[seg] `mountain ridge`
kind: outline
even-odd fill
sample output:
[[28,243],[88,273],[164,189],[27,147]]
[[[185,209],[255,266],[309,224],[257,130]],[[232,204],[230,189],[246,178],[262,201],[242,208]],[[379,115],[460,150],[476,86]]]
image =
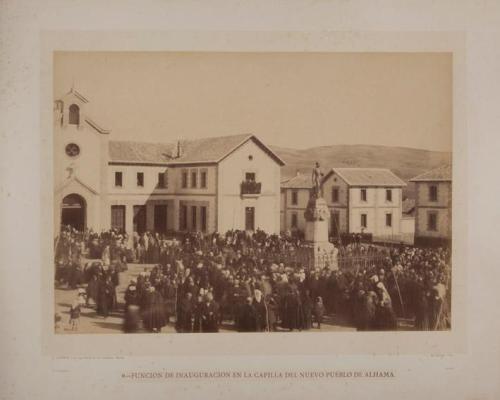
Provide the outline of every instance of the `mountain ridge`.
[[317,160],[324,172],[334,167],[389,168],[409,185],[403,189],[404,197],[415,198],[413,183],[409,183],[410,179],[422,173],[451,162],[452,152],[438,151],[393,146],[357,144],[355,145],[331,145],[314,147],[306,149],[294,149],[277,146],[269,146],[286,164],[282,169],[282,179],[290,178],[298,172],[303,173],[309,173]]

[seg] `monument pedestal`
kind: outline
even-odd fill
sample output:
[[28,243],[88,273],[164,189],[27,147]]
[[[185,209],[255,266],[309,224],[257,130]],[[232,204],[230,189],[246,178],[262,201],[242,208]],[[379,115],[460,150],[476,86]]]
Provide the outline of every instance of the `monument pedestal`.
[[320,269],[327,268],[331,270],[338,270],[338,251],[333,244],[329,242],[328,229],[328,223],[330,219],[330,213],[326,201],[321,197],[312,196],[309,200],[306,210],[304,214],[306,220],[305,233],[305,246],[306,250],[309,254],[309,268],[314,269]]

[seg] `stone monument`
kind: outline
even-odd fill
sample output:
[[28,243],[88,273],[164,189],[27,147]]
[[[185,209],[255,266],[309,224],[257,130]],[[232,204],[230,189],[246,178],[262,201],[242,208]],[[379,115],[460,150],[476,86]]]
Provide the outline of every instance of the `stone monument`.
[[307,206],[304,214],[306,222],[305,231],[305,246],[309,254],[309,268],[316,269],[328,268],[332,270],[338,269],[338,252],[334,245],[329,242],[328,228],[328,224],[330,220],[330,212],[326,202],[322,195],[322,180],[323,174],[317,161],[312,172],[312,188]]

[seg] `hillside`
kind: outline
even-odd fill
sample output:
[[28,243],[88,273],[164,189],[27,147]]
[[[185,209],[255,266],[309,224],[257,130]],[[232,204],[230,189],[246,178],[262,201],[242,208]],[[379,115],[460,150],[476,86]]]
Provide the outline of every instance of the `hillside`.
[[[315,161],[319,162],[323,171],[327,171],[330,167],[369,167],[388,168],[401,178],[406,181],[419,174],[451,161],[451,153],[399,147],[394,147],[367,145],[332,145],[300,150],[272,146],[273,150],[287,163],[282,169],[282,180],[295,175],[298,172],[309,174]],[[414,198],[414,185],[410,183],[404,190],[405,197]]]

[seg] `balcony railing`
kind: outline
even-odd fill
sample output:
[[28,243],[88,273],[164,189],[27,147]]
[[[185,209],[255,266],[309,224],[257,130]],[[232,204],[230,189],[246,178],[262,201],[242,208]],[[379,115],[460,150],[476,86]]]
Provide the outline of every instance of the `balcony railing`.
[[241,184],[241,195],[259,195],[261,192],[261,183],[250,180],[246,180],[248,181],[243,181]]

